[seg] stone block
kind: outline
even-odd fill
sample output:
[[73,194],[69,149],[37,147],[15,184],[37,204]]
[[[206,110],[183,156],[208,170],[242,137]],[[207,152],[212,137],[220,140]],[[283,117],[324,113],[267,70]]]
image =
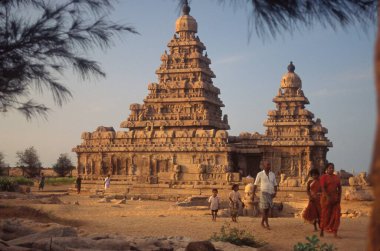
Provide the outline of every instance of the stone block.
[[256,180],[252,177],[243,177],[242,179],[242,183],[245,184],[254,183],[254,180]]
[[373,191],[362,189],[359,187],[350,187],[348,190],[347,188],[344,194],[344,198],[345,200],[356,201],[372,201],[374,200],[374,196],[372,192]]
[[216,250],[213,244],[209,241],[196,241],[194,242],[190,242],[187,246],[185,250],[186,251],[216,251]]

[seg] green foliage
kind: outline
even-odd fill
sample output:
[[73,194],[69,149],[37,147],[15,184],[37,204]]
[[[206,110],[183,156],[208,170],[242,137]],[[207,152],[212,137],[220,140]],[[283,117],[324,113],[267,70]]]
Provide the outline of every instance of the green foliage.
[[61,177],[63,177],[67,175],[75,168],[72,163],[69,157],[68,158],[68,154],[60,154],[56,164],[54,164],[53,168],[56,173]]
[[76,178],[74,177],[50,177],[45,179],[45,184],[52,185],[64,185],[71,184],[75,183]]
[[49,90],[56,104],[60,106],[72,96],[71,92],[64,84],[59,76],[64,76],[71,68],[76,75],[85,79],[91,77],[104,77],[105,75],[98,62],[86,56],[96,48],[105,49],[111,47],[113,41],[116,36],[125,32],[137,33],[133,27],[113,22],[108,18],[113,6],[114,0],[61,0],[57,1],[37,0],[1,0],[0,5],[0,113],[15,109],[23,113],[28,120],[37,115],[46,116],[49,109],[43,104],[32,99],[34,93],[42,94]]
[[256,240],[253,235],[245,230],[240,230],[235,227],[231,227],[228,223],[224,225],[220,228],[220,233],[214,233],[210,240],[215,241],[219,241],[228,242],[234,244],[234,245],[243,246],[243,245],[258,248],[263,246],[266,244],[265,242]]
[[1,151],[0,153],[0,175],[3,175],[4,169],[6,165],[4,161],[4,155]]
[[316,235],[314,235],[310,237],[306,237],[306,240],[309,242],[303,243],[298,243],[295,245],[293,250],[296,251],[331,251],[336,250],[338,249],[334,247],[333,244],[320,243],[320,241]]
[[35,150],[33,146],[28,148],[23,151],[20,151],[16,153],[18,160],[19,160],[17,164],[20,166],[24,173],[30,177],[33,177],[39,174],[42,168],[41,161],[40,163],[39,157],[36,150]]
[[24,185],[33,186],[33,184],[34,184],[32,180],[24,177],[10,177],[0,176],[0,191],[16,191],[16,189],[18,185]]

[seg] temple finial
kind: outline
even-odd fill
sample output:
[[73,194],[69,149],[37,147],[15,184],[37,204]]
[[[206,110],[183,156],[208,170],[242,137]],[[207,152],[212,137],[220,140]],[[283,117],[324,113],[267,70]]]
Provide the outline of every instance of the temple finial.
[[295,70],[295,66],[294,66],[292,61],[291,61],[287,68],[289,72],[294,72]]
[[189,15],[189,13],[191,9],[188,4],[188,0],[185,0],[183,5],[182,12],[183,10],[183,15]]

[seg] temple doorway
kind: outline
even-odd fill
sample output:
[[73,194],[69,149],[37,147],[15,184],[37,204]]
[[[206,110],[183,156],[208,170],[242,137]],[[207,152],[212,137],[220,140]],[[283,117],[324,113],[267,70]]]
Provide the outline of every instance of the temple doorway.
[[260,154],[249,154],[251,155],[246,155],[246,173],[247,177],[249,174],[250,176],[255,178],[257,174],[257,173],[261,171],[260,167],[260,163],[262,158],[262,155]]

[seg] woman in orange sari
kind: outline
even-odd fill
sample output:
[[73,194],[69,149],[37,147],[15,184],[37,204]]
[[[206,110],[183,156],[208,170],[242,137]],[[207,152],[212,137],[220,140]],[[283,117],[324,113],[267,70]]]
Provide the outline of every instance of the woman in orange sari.
[[313,178],[307,182],[307,193],[309,197],[309,201],[307,206],[304,211],[303,210],[302,216],[304,220],[313,224],[314,226],[314,231],[318,231],[317,226],[317,224],[320,225],[321,208],[320,201],[321,189],[319,177],[320,175],[318,169],[311,169],[309,173],[309,176]]
[[335,238],[339,238],[337,234],[338,229],[340,224],[341,208],[340,209],[341,194],[342,190],[340,180],[338,176],[334,174],[334,163],[328,163],[326,169],[325,174],[321,176],[320,181],[322,193],[321,200],[321,219],[320,226],[321,230],[320,232],[320,236],[324,236],[324,231],[333,232]]

